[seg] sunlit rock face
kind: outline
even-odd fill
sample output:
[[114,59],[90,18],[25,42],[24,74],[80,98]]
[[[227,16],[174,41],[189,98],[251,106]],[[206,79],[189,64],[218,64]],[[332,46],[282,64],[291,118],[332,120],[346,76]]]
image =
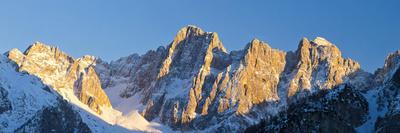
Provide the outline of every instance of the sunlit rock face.
[[38,78],[23,72],[18,72],[18,66],[12,61],[8,59],[4,55],[0,55],[0,132],[4,133],[15,132],[68,132],[85,133],[92,131],[90,129],[76,110],[74,110],[74,106],[70,105],[67,101],[63,100],[61,96],[57,94],[57,92],[53,91]]
[[328,41],[319,37],[312,41],[305,38],[300,42],[298,49],[294,52],[286,52],[271,48],[267,43],[255,39],[248,43],[244,49],[228,53],[216,33],[206,32],[195,26],[187,26],[180,30],[170,45],[153,50],[143,55],[134,54],[109,63],[99,61],[96,66],[96,70],[105,89],[122,89],[119,96],[128,98],[134,95],[140,95],[143,106],[142,115],[149,120],[157,119],[174,128],[183,130],[204,129],[214,126],[213,131],[234,131],[241,130],[266,114],[274,114],[285,108],[286,104],[299,98],[307,96],[320,90],[329,90],[345,82],[348,76],[360,70],[359,64],[351,59],[344,59],[336,46]]
[[195,118],[205,94],[205,85],[211,83],[215,73],[219,73],[219,71],[216,67],[221,64],[217,60],[213,60],[217,54],[226,55],[226,51],[219,39],[217,33],[207,33],[196,27],[192,26],[188,26],[180,30],[172,43],[168,46],[166,55],[158,72],[157,79],[154,86],[147,91],[144,92],[145,97],[144,101],[147,106],[144,112],[144,116],[150,119],[160,116],[162,121],[169,122],[175,125],[186,124]]
[[100,81],[94,69],[95,62],[95,58],[91,56],[85,56],[78,59],[74,59],[61,51],[57,48],[48,46],[41,43],[37,42],[32,45],[23,53],[16,49],[14,49],[8,52],[8,58],[9,58],[17,63],[19,67],[19,71],[25,71],[31,74],[39,77],[45,83],[51,86],[55,89],[62,95],[68,95],[67,92],[73,92],[76,97],[82,102],[90,107],[94,111],[100,114],[102,113],[101,107],[112,107],[107,96],[102,89]]
[[[233,74],[230,78],[230,82],[227,84],[226,95],[226,100],[235,99],[233,100],[238,102],[227,106],[233,106],[237,103],[237,114],[243,114],[248,113],[252,106],[259,104],[263,102],[271,101],[275,101],[279,100],[278,91],[278,85],[280,80],[280,76],[284,70],[286,63],[285,56],[286,58],[286,53],[282,51],[272,48],[267,44],[259,40],[254,39],[247,45],[238,61],[235,61],[233,65],[234,66],[233,70],[226,70]],[[220,103],[221,106],[225,103]]]
[[341,54],[340,50],[334,45],[321,37],[317,37],[314,41],[310,41],[306,38],[302,39],[296,52],[295,51],[296,56],[293,63],[292,62],[293,66],[289,66],[287,79],[288,83],[283,84],[282,88],[288,88],[287,96],[290,98],[299,93],[306,92],[314,92],[320,89],[330,89],[344,82],[344,77],[350,74],[354,73],[360,69],[360,65],[356,62],[350,59],[344,59]]
[[[65,98],[79,104],[83,103],[99,114],[108,113],[103,107],[112,108],[111,104],[121,112],[126,113],[137,111],[148,120],[160,122],[180,131],[229,132],[240,132],[262,120],[268,124],[257,124],[258,126],[265,127],[265,131],[277,132],[281,131],[292,132],[298,132],[303,127],[307,128],[306,133],[318,130],[329,132],[357,131],[366,124],[374,124],[376,132],[384,132],[397,130],[400,113],[399,107],[400,65],[400,51],[396,51],[387,57],[384,67],[378,70],[373,74],[363,71],[358,63],[348,58],[343,58],[341,52],[335,45],[320,36],[313,40],[303,38],[298,45],[297,50],[286,52],[272,48],[265,42],[254,38],[241,50],[229,52],[225,49],[217,33],[204,31],[196,26],[187,26],[179,30],[173,41],[167,46],[148,51],[144,55],[134,54],[109,62],[89,56],[75,59],[62,52],[57,48],[47,46],[41,43],[36,43],[30,47],[23,53],[15,48],[7,53],[8,58],[15,62],[18,67],[15,68],[40,78],[45,84],[49,85]],[[10,101],[7,97],[9,93],[0,89],[0,114],[12,109]],[[370,108],[378,103],[379,117],[373,116]],[[54,118],[58,118],[57,112]]]

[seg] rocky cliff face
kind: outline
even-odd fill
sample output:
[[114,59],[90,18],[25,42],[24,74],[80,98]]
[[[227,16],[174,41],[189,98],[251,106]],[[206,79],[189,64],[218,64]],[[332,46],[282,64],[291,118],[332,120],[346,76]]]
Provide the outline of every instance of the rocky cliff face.
[[350,59],[344,59],[341,54],[340,50],[334,45],[329,42],[323,38],[317,37],[314,41],[309,41],[305,38],[300,42],[299,47],[295,54],[294,66],[288,68],[288,83],[284,83],[283,85],[287,85],[282,88],[288,88],[287,96],[291,97],[298,93],[307,92],[314,92],[319,89],[329,89],[334,87],[343,83],[345,77],[350,74],[354,73],[360,69],[360,65],[356,62]]
[[399,96],[400,92],[400,50],[399,50],[389,55],[386,59],[384,66],[376,72],[376,79],[375,77],[376,82],[380,83],[378,90],[378,102],[375,104],[378,104],[378,110],[382,115],[379,116],[375,124],[375,132],[398,132],[400,124],[398,121],[400,120],[400,100]]
[[[108,63],[103,62],[96,66],[102,82],[107,84],[105,88],[118,90],[116,84],[120,83],[124,84],[120,96],[127,98],[136,94],[141,95],[141,102],[144,107],[142,113],[145,118],[152,120],[158,118],[164,123],[183,130],[190,129],[204,129],[217,124],[216,130],[241,130],[236,126],[241,124],[248,125],[254,120],[258,120],[266,112],[273,114],[284,108],[288,103],[322,90],[331,89],[345,82],[349,75],[360,70],[359,64],[351,59],[344,59],[337,47],[326,40],[319,37],[312,41],[304,38],[300,43],[298,49],[294,52],[286,52],[271,48],[268,44],[256,39],[252,40],[243,50],[228,53],[220,41],[216,33],[206,32],[195,26],[187,26],[179,31],[172,43],[166,49],[160,48],[155,51],[151,51],[144,55],[133,55]],[[228,120],[238,120],[233,124],[226,124]]]
[[74,110],[72,106],[62,99],[62,97],[41,82],[40,78],[24,73],[20,73],[15,70],[19,67],[12,61],[0,54],[0,132],[79,132],[90,132],[90,130],[86,123],[84,123],[80,115]]
[[384,66],[376,71],[374,75],[358,71],[352,74],[343,85],[333,91],[322,91],[294,102],[290,103],[287,109],[272,117],[267,117],[258,124],[252,126],[245,131],[250,132],[312,132],[316,131],[323,132],[397,132],[399,129],[399,106],[400,72],[400,51],[396,51],[386,58]]
[[[149,90],[146,94],[151,95],[147,101],[147,108],[144,113],[144,114],[150,118],[159,113],[163,115],[161,120],[166,121],[170,121],[175,124],[180,123],[184,124],[190,122],[195,117],[198,105],[202,99],[205,80],[210,77],[213,71],[219,71],[213,67],[213,62],[214,53],[226,53],[226,51],[219,39],[217,33],[207,33],[196,27],[186,27],[179,31],[173,42],[169,45],[167,54],[163,61],[157,77],[157,81],[154,87]],[[161,112],[157,112],[157,104],[161,104]],[[175,108],[175,111],[169,110]],[[160,100],[163,102],[155,102]]]
[[24,53],[23,53],[16,49],[11,50],[8,54],[9,58],[17,63],[19,67],[19,71],[25,71],[40,78],[45,83],[51,86],[55,89],[62,95],[67,95],[68,92],[73,92],[76,97],[82,102],[90,107],[91,109],[100,114],[102,113],[101,107],[112,107],[107,96],[102,89],[100,81],[94,69],[95,62],[95,58],[91,56],[85,56],[78,59],[74,59],[61,51],[57,48],[48,46],[44,44],[38,42],[30,46]]
[[[130,124],[123,122],[132,119],[122,115],[135,113],[135,118],[141,115],[151,121],[162,122],[176,130],[185,131],[198,130],[212,132],[236,132],[243,131],[248,127],[262,120],[262,123],[252,126],[262,130],[255,131],[310,132],[316,131],[331,132],[367,132],[371,131],[384,132],[397,131],[399,116],[399,100],[397,95],[400,84],[400,50],[388,56],[384,66],[374,74],[363,71],[358,63],[348,58],[343,58],[339,49],[332,43],[321,37],[311,40],[304,38],[300,41],[297,50],[287,52],[272,48],[266,43],[257,39],[252,39],[242,50],[227,52],[219,38],[217,33],[206,32],[195,26],[188,26],[181,29],[173,40],[168,46],[149,51],[143,55],[133,54],[108,63],[90,56],[74,59],[56,48],[37,43],[33,45],[23,53],[16,49],[11,50],[7,55],[12,60],[16,62],[19,70],[27,72],[40,78],[44,83],[49,85],[66,99],[70,100],[76,98],[91,109],[99,114],[109,114],[97,119],[107,119],[110,123],[134,129]],[[12,109],[12,102],[8,97],[9,93],[0,88],[0,114]],[[43,131],[47,131],[47,125],[54,127],[63,126],[56,123],[50,123],[46,120],[41,124],[36,121],[43,118],[38,117],[29,122],[26,127],[41,125]],[[96,121],[88,124],[92,131],[100,131],[107,127],[114,131],[107,123],[100,124]],[[69,115],[60,115],[54,108],[45,108],[43,111],[53,114],[50,118],[56,119]],[[87,114],[80,112],[85,121],[94,119]],[[103,110],[103,107],[111,108],[111,104],[116,110]],[[30,128],[20,128],[24,132]],[[116,115],[108,120],[109,115]],[[125,129],[116,128],[119,132]],[[67,109],[64,113],[70,114]],[[254,131],[251,127],[248,131]]]

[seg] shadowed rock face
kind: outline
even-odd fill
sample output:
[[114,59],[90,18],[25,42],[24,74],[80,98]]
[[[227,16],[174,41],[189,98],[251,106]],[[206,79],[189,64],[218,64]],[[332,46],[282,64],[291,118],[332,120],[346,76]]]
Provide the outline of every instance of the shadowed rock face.
[[395,115],[386,116],[383,118],[378,118],[378,119],[375,125],[376,132],[383,133],[395,133],[399,131],[400,129],[400,122],[399,124],[400,118],[400,114],[393,114]]
[[400,68],[398,68],[394,74],[391,80],[395,87],[396,86],[398,88],[400,88]]
[[4,112],[8,111],[12,109],[11,103],[7,96],[8,96],[8,92],[2,87],[0,85],[0,114],[2,114]]
[[262,122],[247,129],[246,132],[316,132],[330,132],[334,133],[341,132],[343,133],[348,132],[355,132],[355,128],[364,123],[368,118],[368,103],[361,93],[355,89],[344,86],[343,88],[329,92],[327,91],[321,91],[308,97],[291,104],[287,110],[272,118],[263,120]]
[[377,132],[384,133],[388,132],[390,133],[394,133],[399,131],[400,121],[399,123],[400,117],[400,98],[399,100],[400,92],[400,50],[391,54],[386,58],[384,67],[376,72],[376,81],[382,84],[379,94],[379,104],[381,110],[386,110],[384,116],[378,118],[375,124],[375,131]]
[[67,102],[60,100],[60,102],[58,106],[54,107],[49,107],[45,108],[39,112],[32,118],[26,123],[16,130],[15,132],[69,132],[86,133],[90,133],[91,131],[89,127],[83,122],[78,113],[73,110],[71,106]]
[[108,63],[102,63],[95,68],[100,75],[100,80],[111,84],[105,89],[116,87],[112,84],[121,83],[126,87],[120,96],[127,97],[137,94],[141,96],[141,100],[145,107],[142,113],[149,121],[158,118],[163,122],[175,128],[179,128],[183,130],[202,129],[230,121],[237,121],[233,124],[223,124],[216,130],[223,131],[231,131],[242,130],[244,128],[236,125],[248,125],[253,120],[257,120],[265,113],[275,113],[287,104],[299,98],[307,96],[319,90],[331,89],[343,83],[345,78],[352,73],[358,71],[360,67],[358,63],[349,59],[344,59],[337,47],[326,40],[319,37],[312,41],[302,40],[297,51],[293,52],[286,52],[271,48],[268,44],[256,39],[252,40],[243,50],[228,53],[220,41],[216,33],[206,32],[195,26],[187,26],[180,30],[172,42],[166,49],[160,47],[155,54],[151,52],[144,55],[133,55]]
[[25,53],[23,53],[16,49],[11,50],[8,54],[8,58],[9,58],[17,63],[19,67],[19,71],[25,71],[31,74],[39,77],[45,83],[51,86],[55,89],[62,94],[69,91],[75,93],[79,100],[80,100],[91,108],[91,109],[100,114],[102,113],[101,108],[102,106],[107,107],[112,107],[107,96],[102,89],[100,81],[93,67],[95,63],[95,58],[91,56],[85,56],[76,60],[62,52],[58,48],[47,46],[41,43],[37,42],[28,48]]
[[129,56],[121,58],[115,61],[108,63],[101,60],[97,60],[97,63],[95,68],[100,78],[103,88],[107,89],[111,89],[117,87],[120,85],[124,85],[123,93],[121,93],[121,97],[127,98],[133,95],[138,92],[141,92],[148,89],[156,80],[162,63],[162,59],[164,59],[166,52],[165,47],[160,47],[156,50],[151,50],[146,53],[142,55],[133,54]]

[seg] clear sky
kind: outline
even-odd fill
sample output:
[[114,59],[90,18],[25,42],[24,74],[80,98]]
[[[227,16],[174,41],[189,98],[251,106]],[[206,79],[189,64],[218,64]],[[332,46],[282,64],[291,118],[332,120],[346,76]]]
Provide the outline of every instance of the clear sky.
[[41,1],[28,0],[24,1],[0,1],[0,52],[5,52],[13,48],[24,50],[33,42],[38,41],[57,46],[73,56],[78,57],[88,54],[103,58],[107,60],[113,60],[134,53],[142,54],[151,49],[155,49],[159,46],[165,46],[169,44],[179,29],[187,25],[197,25],[206,31],[217,32],[225,46],[229,51],[241,49],[253,38],[257,38],[266,42],[275,48],[287,51],[296,49],[299,41],[303,36],[312,39],[318,36],[323,37],[337,45],[345,57],[350,57],[360,62],[364,69],[371,72],[382,65],[387,54],[400,48],[400,0],[311,0],[268,0],[252,1],[204,0],[200,1],[190,0],[161,0],[157,1],[149,0],[140,1],[136,0],[64,0],[66,1],[56,0]]

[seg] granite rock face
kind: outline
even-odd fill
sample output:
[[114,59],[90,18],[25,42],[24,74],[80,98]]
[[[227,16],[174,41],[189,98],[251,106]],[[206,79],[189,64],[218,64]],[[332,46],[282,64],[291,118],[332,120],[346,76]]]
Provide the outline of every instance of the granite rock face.
[[49,85],[53,88],[57,90],[62,95],[68,92],[73,92],[76,97],[82,102],[90,107],[94,111],[100,114],[102,113],[101,107],[112,107],[107,96],[102,89],[100,81],[98,76],[94,69],[94,66],[96,61],[94,57],[90,56],[85,56],[78,59],[74,59],[63,52],[57,48],[48,46],[44,44],[38,42],[30,46],[24,53],[23,53],[16,49],[11,50],[8,54],[8,58],[12,60],[17,63],[19,67],[19,71],[25,71],[40,78],[44,83]]
[[386,58],[384,66],[376,71],[374,75],[358,71],[346,79],[345,85],[340,85],[339,89],[335,89],[331,91],[324,90],[312,95],[290,103],[287,109],[274,116],[264,118],[261,122],[246,129],[247,132],[398,132],[400,113],[399,107],[400,73],[400,51],[396,51]]
[[313,92],[317,89],[329,89],[335,87],[343,82],[345,77],[353,73],[354,73],[360,69],[360,65],[356,62],[350,59],[344,59],[341,54],[340,50],[334,45],[323,38],[317,37],[314,41],[309,41],[306,38],[302,39],[296,52],[295,62],[294,62],[292,67],[289,71],[288,83],[284,84],[288,87],[287,97],[291,97],[298,93],[305,92]]
[[300,42],[298,49],[294,52],[286,52],[271,48],[268,44],[257,39],[251,40],[243,50],[227,52],[217,34],[212,32],[206,32],[195,26],[188,26],[181,29],[177,34],[172,43],[165,48],[161,47],[154,51],[150,51],[143,55],[132,55],[109,63],[103,62],[97,64],[96,69],[103,84],[107,84],[105,89],[115,89],[123,87],[120,96],[128,98],[134,95],[139,95],[144,108],[141,112],[144,117],[149,120],[158,119],[162,122],[176,129],[186,130],[203,129],[217,125],[213,130],[224,131],[231,131],[244,130],[240,125],[249,125],[254,121],[258,121],[265,113],[274,114],[285,108],[287,104],[295,101],[300,98],[308,96],[321,90],[329,90],[344,83],[348,76],[360,70],[360,64],[350,59],[344,59],[336,46],[324,39],[319,37],[312,41],[305,38]]

